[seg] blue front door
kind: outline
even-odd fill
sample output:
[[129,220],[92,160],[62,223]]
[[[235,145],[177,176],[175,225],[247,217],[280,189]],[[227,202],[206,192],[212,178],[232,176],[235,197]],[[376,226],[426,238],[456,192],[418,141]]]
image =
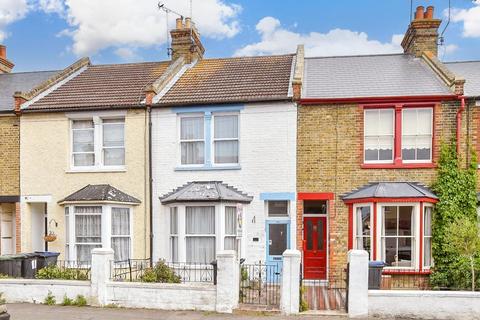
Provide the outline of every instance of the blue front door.
[[289,236],[289,225],[290,225],[289,221],[267,221],[266,225],[267,237],[266,236],[267,241],[266,245],[267,251],[267,258],[266,256],[267,265],[276,265],[279,273],[281,272],[283,265],[283,254],[285,250],[289,249]]

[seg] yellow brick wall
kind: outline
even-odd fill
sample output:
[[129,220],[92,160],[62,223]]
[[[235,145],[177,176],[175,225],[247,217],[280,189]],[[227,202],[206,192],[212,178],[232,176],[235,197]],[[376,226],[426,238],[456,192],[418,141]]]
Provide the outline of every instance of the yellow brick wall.
[[19,185],[19,119],[15,116],[8,116],[0,116],[0,196],[16,196],[20,194]]

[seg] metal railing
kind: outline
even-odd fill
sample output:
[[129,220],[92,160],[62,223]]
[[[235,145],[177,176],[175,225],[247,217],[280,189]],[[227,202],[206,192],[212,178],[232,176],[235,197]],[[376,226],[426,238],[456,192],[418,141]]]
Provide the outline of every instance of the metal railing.
[[340,269],[342,270],[337,270],[330,275],[328,280],[310,279],[301,279],[301,302],[305,310],[346,310],[347,306],[348,271],[347,269]]
[[278,307],[280,302],[280,295],[282,271],[280,266],[276,264],[265,264],[259,263],[257,264],[241,264],[240,269],[240,286],[239,299],[241,304],[251,304],[270,307]]
[[111,278],[113,281],[134,282],[146,282],[169,283],[191,283],[195,282],[200,283],[216,283],[216,264],[188,263],[159,261],[152,264],[151,259],[128,259],[130,260],[112,262],[111,271]]
[[89,261],[62,260],[57,260],[56,263],[51,263],[47,264],[44,268],[38,269],[35,277],[38,279],[49,279],[72,280],[91,280],[91,262]]

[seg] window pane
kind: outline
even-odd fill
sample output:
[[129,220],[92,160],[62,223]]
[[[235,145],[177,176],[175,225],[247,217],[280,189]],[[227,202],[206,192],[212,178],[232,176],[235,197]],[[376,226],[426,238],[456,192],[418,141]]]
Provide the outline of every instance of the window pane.
[[431,241],[433,240],[429,237],[425,237],[427,238],[424,238],[424,255],[423,260],[424,262],[424,266],[428,267],[431,266],[432,258],[432,246]]
[[93,152],[94,150],[94,131],[92,130],[74,130],[73,133],[73,152]]
[[76,243],[101,243],[101,215],[75,215],[75,225]]
[[378,127],[379,127],[378,132],[379,135],[393,135],[394,133],[394,114],[393,110],[389,109],[379,110],[379,114]]
[[433,110],[430,108],[418,108],[417,134],[423,135],[421,134],[430,135],[432,134],[432,122],[433,122],[432,118]]
[[412,235],[412,221],[413,207],[408,207],[403,206],[399,207],[399,231],[398,235],[401,236],[408,236]]
[[357,218],[356,222],[357,236],[370,236],[370,208],[371,207],[368,206],[364,207],[358,207],[357,210]]
[[321,200],[317,201],[313,200],[315,201],[304,201],[304,214],[327,214],[327,201]]
[[182,164],[203,164],[204,162],[204,142],[182,142],[181,145],[181,160]]
[[170,237],[170,249],[172,262],[178,262],[178,237],[174,236],[175,237]]
[[103,129],[103,146],[107,147],[124,146],[124,125],[123,123],[119,123],[113,124],[109,123],[104,120]]
[[379,134],[378,129],[378,125],[379,117],[378,110],[366,110],[365,113],[365,135],[368,136],[376,136]]
[[360,250],[364,250],[370,253],[371,247],[371,242],[370,237],[359,237],[357,238],[356,249]]
[[306,244],[307,246],[307,250],[313,250],[313,221],[311,220],[307,220],[307,226],[306,224],[307,231],[306,229],[307,240],[306,238],[307,242]]
[[170,208],[170,234],[178,234],[178,211],[177,207],[174,207]]
[[323,250],[324,248],[324,229],[323,220],[319,219],[317,222],[317,250]]
[[215,154],[215,163],[238,163],[238,141],[216,141],[214,142]]
[[384,238],[383,240],[385,248],[384,252],[385,252],[384,260],[387,266],[395,266],[397,258],[397,238]]
[[420,160],[430,160],[431,158],[431,153],[432,137],[430,136],[420,136],[418,137],[417,138],[417,159]]
[[210,263],[215,260],[215,237],[186,237],[186,253],[187,263]]
[[424,212],[425,210],[424,221],[424,236],[432,236],[431,228],[432,226],[432,212],[433,208],[431,207],[425,207]]
[[216,139],[223,138],[238,138],[238,115],[229,115],[227,116],[214,116],[214,136]]
[[288,213],[289,201],[268,201],[268,215],[271,217],[284,217],[288,216]]
[[186,207],[186,234],[215,234],[215,207]]
[[237,241],[235,237],[225,237],[224,244],[224,250],[233,250],[237,251]]
[[113,236],[118,235],[130,235],[130,210],[127,208],[112,208],[112,231],[111,231]]
[[384,214],[384,223],[383,227],[384,235],[397,235],[397,207],[389,206],[385,206],[384,208],[383,206]]
[[237,211],[236,207],[225,207],[225,234],[228,235],[236,235],[237,230],[236,221],[237,216],[236,211]]
[[417,133],[417,114],[416,109],[405,109],[401,112],[403,113],[402,126],[402,131],[403,135],[416,135]]
[[379,160],[393,160],[393,146],[394,142],[393,141],[393,137],[389,136],[385,137],[383,136],[379,138]]
[[74,120],[72,125],[73,129],[83,129],[94,128],[94,122],[91,120]]
[[95,162],[94,158],[94,154],[75,154],[74,157],[74,166],[93,166]]
[[204,137],[204,117],[182,117],[181,120],[181,140],[198,140],[196,139],[202,140]]
[[411,267],[412,265],[412,239],[410,238],[398,238],[398,259],[397,266],[400,267]]
[[112,243],[112,248],[114,251],[114,260],[117,261],[125,261],[129,259],[130,259],[130,237],[112,237],[111,241]]
[[124,148],[114,148],[112,149],[104,149],[104,165],[108,166],[117,165],[124,165],[125,163],[125,152]]
[[96,248],[102,248],[101,244],[90,245],[84,244],[78,244],[76,245],[77,261],[82,262],[90,262],[91,260],[91,251]]

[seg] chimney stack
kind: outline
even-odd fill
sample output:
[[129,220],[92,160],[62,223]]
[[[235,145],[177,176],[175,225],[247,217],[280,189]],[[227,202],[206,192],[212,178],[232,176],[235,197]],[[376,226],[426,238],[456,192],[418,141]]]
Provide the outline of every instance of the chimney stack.
[[196,60],[202,59],[205,51],[200,39],[200,35],[194,24],[190,18],[183,19],[183,17],[176,20],[176,28],[171,31],[172,45],[171,43],[172,56],[172,60],[175,60],[181,57],[185,58],[185,63],[189,64]]
[[14,66],[14,64],[8,60],[7,61],[7,57],[6,46],[2,45],[0,45],[0,74],[3,73],[10,73],[12,70]]
[[442,21],[434,18],[434,7],[432,6],[427,7],[426,12],[423,6],[419,6],[416,10],[414,19],[410,24],[402,42],[402,47],[404,48],[404,52],[410,54],[421,57],[424,52],[430,52],[437,57],[438,54],[438,39],[439,37],[438,30]]

